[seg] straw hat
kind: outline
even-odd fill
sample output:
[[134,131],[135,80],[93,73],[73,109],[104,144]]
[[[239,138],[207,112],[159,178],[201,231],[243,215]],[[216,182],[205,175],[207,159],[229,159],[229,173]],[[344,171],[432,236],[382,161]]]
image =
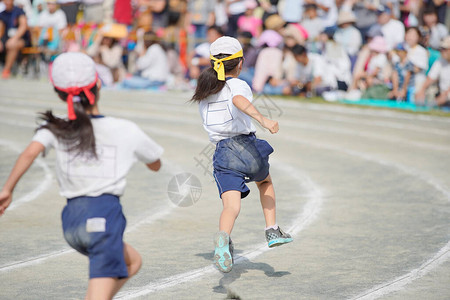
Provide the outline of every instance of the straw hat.
[[277,14],[276,14],[269,16],[266,20],[264,24],[265,24],[266,29],[271,30],[276,30],[280,29],[285,25],[285,21],[282,18],[282,17]]
[[356,22],[356,18],[354,14],[350,11],[347,11],[343,10],[341,11],[340,12],[338,16],[337,23],[338,27],[339,26],[346,23],[354,23]]
[[372,40],[368,45],[369,49],[380,53],[386,53],[388,49],[387,44],[384,38],[380,36],[377,36],[372,39]]
[[104,37],[116,38],[118,39],[126,37],[128,33],[126,26],[123,24],[110,23],[112,24],[108,24],[104,25],[101,29],[101,32]]

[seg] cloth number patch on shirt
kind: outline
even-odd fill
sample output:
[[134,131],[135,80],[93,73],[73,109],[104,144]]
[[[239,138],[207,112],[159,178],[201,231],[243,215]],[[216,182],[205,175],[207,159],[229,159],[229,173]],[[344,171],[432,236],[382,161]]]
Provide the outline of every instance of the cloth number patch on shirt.
[[225,124],[233,119],[232,115],[228,106],[228,102],[229,101],[225,100],[224,101],[208,103],[208,106],[206,120],[206,125],[208,126]]
[[105,232],[106,230],[106,219],[104,218],[91,218],[86,220],[86,231],[89,232]]

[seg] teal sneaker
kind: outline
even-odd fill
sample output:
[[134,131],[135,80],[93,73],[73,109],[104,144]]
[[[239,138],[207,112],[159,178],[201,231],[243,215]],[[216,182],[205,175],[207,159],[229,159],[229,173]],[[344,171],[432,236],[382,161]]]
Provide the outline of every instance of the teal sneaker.
[[271,228],[265,231],[266,240],[268,243],[269,248],[280,246],[284,244],[289,243],[293,241],[293,238],[288,234],[283,231],[282,231],[280,227],[279,226],[276,230]]
[[214,262],[217,268],[222,272],[226,273],[230,272],[233,266],[233,253],[234,247],[228,234],[223,231],[219,231],[214,238],[215,249],[214,258]]

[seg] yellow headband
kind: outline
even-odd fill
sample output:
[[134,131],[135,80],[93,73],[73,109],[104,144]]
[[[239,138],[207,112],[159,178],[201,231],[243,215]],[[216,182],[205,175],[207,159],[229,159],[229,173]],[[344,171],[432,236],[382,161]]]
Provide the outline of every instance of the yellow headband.
[[225,70],[224,66],[223,61],[227,61],[233,59],[241,57],[243,57],[243,50],[241,50],[236,53],[230,56],[224,58],[218,59],[211,55],[210,58],[210,59],[214,61],[214,70],[217,72],[218,78],[221,81],[225,81]]

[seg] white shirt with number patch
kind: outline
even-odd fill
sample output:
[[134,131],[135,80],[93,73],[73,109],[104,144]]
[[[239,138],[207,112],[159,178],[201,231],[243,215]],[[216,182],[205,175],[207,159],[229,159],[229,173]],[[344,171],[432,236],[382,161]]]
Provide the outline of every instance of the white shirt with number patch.
[[47,129],[38,130],[32,140],[41,143],[45,148],[45,154],[53,147],[56,152],[56,174],[60,188],[60,194],[68,199],[81,196],[90,196],[94,197],[104,194],[122,195],[126,185],[126,176],[132,165],[138,160],[146,164],[155,162],[160,158],[164,149],[146,135],[135,123],[127,120],[110,117],[92,118],[96,145],[97,159],[82,154],[77,156],[72,153],[65,152],[65,145],[58,141],[54,134]]
[[233,78],[227,80],[223,89],[218,93],[210,96],[199,103],[199,110],[203,121],[203,125],[209,136],[211,142],[216,143],[223,139],[229,138],[241,134],[248,134],[257,131],[251,121],[251,118],[240,110],[234,105],[232,100],[234,96],[240,95],[246,98],[251,102],[253,101],[253,95],[251,90],[247,83],[240,79]]

